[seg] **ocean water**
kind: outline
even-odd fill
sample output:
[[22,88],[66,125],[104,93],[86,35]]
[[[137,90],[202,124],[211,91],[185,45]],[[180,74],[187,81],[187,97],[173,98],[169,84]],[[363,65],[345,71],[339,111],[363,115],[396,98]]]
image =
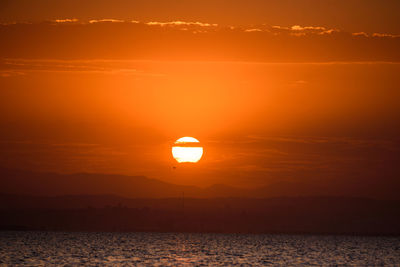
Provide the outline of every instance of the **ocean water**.
[[400,237],[375,237],[329,236],[283,235],[206,234],[166,233],[74,233],[52,232],[0,232],[0,266],[14,265],[64,265],[75,266],[79,265],[142,266],[158,266],[245,265],[343,265],[366,266],[383,265],[400,266]]

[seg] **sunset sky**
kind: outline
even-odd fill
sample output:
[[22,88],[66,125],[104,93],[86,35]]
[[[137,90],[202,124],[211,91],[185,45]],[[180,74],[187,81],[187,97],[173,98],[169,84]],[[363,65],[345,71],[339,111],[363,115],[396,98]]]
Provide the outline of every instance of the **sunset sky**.
[[[179,0],[97,0],[35,0],[0,1],[0,167],[5,168],[66,173],[83,172],[140,175],[173,183],[203,186],[223,184],[241,187],[254,187],[287,181],[305,181],[325,185],[339,184],[351,189],[362,185],[367,191],[379,188],[382,192],[400,187],[400,104],[400,0],[283,0]],[[203,158],[197,163],[179,165],[172,157],[171,148],[176,140],[185,135],[199,139],[204,148]]]

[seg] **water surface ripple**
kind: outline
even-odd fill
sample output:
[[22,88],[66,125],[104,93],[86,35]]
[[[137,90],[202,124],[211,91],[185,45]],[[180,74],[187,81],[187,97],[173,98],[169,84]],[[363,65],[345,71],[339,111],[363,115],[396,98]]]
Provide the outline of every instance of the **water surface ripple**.
[[362,266],[383,265],[400,266],[400,237],[369,237],[335,236],[279,235],[208,234],[162,233],[73,233],[51,232],[0,232],[0,265],[88,265],[92,266],[101,265],[117,266],[122,265],[148,266],[217,265],[310,265],[347,265]]

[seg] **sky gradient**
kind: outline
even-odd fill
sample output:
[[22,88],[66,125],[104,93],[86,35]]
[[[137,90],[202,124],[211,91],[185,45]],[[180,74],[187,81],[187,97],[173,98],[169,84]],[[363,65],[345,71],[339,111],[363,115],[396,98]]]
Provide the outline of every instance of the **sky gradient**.
[[[325,186],[338,185],[349,191],[361,186],[368,192],[376,190],[383,194],[399,187],[400,131],[398,126],[400,119],[400,75],[400,26],[397,15],[400,10],[399,1],[316,1],[310,0],[280,1],[104,1],[27,1],[1,1],[0,8],[0,119],[0,167],[64,173],[82,172],[139,175],[179,184],[206,186],[214,184],[224,184],[242,187],[255,187],[287,181],[302,181]],[[201,162],[191,165],[177,165],[171,155],[171,148],[175,140],[184,136],[192,136],[200,140],[205,149]]]

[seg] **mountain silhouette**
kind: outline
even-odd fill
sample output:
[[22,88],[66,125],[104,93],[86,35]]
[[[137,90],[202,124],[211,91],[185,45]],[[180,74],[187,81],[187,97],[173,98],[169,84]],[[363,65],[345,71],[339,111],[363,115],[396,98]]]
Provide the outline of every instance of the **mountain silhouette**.
[[221,184],[217,184],[204,188],[196,186],[178,185],[142,176],[132,176],[112,174],[87,173],[63,174],[48,172],[37,172],[22,170],[0,169],[0,193],[39,196],[85,195],[116,195],[128,198],[179,198],[183,196],[187,197],[198,198],[239,197],[261,198],[280,197],[325,196],[368,197],[386,199],[398,199],[398,195],[395,189],[382,189],[378,185],[371,189],[376,191],[367,190],[362,187],[362,181],[353,185],[349,183],[344,185],[335,184],[328,180],[323,182],[305,181],[283,181],[270,184],[266,186],[251,189],[234,187]]

